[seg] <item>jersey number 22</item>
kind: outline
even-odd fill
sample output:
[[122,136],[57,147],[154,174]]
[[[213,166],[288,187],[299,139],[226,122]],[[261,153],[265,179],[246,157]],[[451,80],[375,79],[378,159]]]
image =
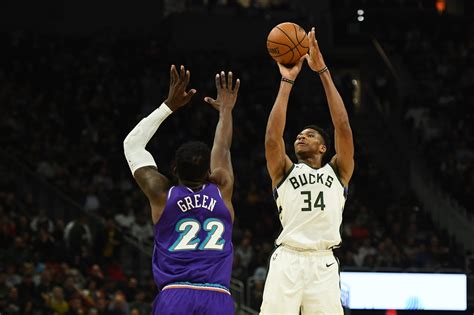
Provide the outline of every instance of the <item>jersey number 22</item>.
[[200,223],[196,220],[187,218],[179,221],[176,225],[175,231],[180,233],[178,238],[168,250],[170,251],[191,250],[221,250],[224,248],[225,240],[220,237],[223,235],[225,229],[224,225],[220,220],[212,218],[205,220],[202,226],[207,233],[207,236],[203,242],[197,237],[198,234],[201,229]]

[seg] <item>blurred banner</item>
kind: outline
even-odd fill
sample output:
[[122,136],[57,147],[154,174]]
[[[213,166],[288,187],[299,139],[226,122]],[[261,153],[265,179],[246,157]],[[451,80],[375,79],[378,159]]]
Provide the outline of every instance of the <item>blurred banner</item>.
[[356,272],[341,272],[340,276],[341,282],[341,295],[344,306],[351,309],[384,309],[407,310],[466,310],[467,306],[467,278],[465,274],[408,273]]

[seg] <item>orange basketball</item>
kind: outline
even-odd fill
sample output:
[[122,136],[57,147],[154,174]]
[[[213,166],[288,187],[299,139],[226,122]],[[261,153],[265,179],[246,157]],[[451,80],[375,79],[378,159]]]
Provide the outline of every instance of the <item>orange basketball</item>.
[[308,52],[309,43],[307,35],[304,29],[295,23],[285,22],[274,27],[269,34],[267,38],[267,50],[272,58],[281,64],[289,66],[294,64],[304,55]]

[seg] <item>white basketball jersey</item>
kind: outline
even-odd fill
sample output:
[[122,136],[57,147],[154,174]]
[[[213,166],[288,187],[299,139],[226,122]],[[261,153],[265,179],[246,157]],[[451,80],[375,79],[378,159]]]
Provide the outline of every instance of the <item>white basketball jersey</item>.
[[303,163],[294,164],[286,176],[273,192],[278,208],[280,219],[283,229],[276,241],[277,245],[285,244],[294,247],[304,249],[326,250],[338,247],[341,242],[340,228],[342,221],[342,215],[345,202],[345,190],[334,169],[329,163],[319,169],[315,169]]

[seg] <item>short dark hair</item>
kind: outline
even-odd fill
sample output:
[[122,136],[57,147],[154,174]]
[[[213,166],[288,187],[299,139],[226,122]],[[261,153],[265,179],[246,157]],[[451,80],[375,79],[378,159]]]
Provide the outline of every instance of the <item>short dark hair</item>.
[[199,180],[203,178],[210,168],[210,150],[207,144],[197,141],[191,141],[185,143],[178,148],[175,155],[176,168],[176,172],[179,179],[186,180]]
[[316,125],[308,125],[304,127],[303,130],[308,129],[312,129],[316,131],[320,134],[324,141],[324,144],[326,147],[327,148],[326,153],[330,150],[331,142],[330,138],[327,132],[322,128]]

